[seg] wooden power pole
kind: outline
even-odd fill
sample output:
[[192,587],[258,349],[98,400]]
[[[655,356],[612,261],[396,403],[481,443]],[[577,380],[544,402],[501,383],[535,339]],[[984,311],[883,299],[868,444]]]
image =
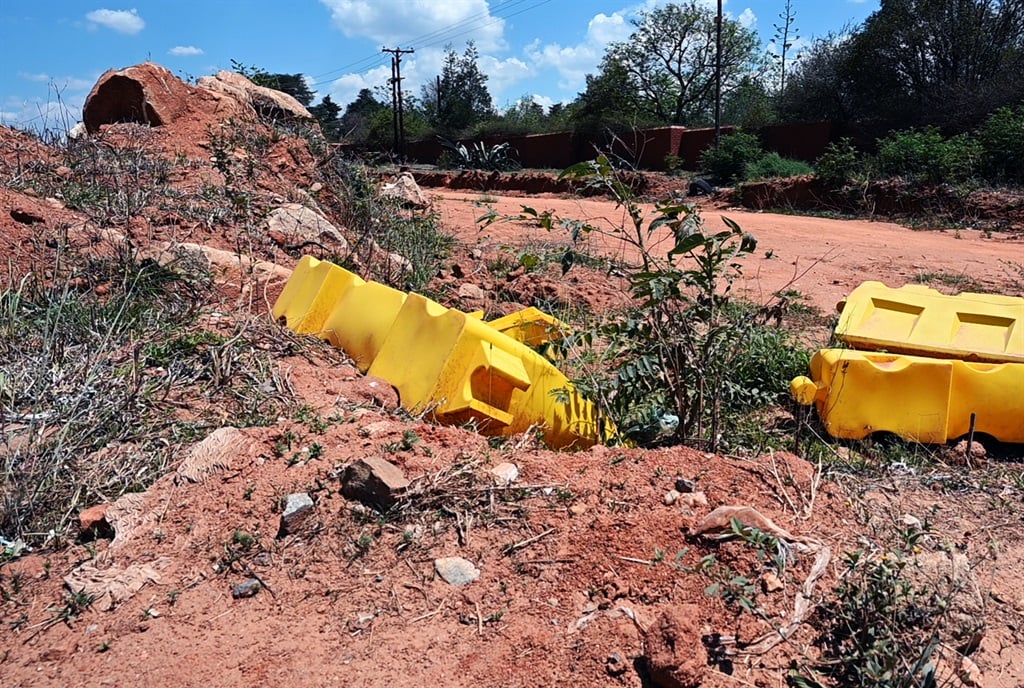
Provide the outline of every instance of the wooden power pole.
[[716,28],[716,55],[715,78],[715,110],[714,114],[715,130],[714,139],[716,148],[718,147],[721,136],[721,91],[722,69],[722,39],[723,5],[722,0],[718,0],[717,5]]
[[400,71],[401,55],[414,53],[413,49],[404,50],[399,47],[391,49],[382,46],[382,52],[392,53],[392,76],[389,82],[391,86],[392,95],[394,150],[404,160],[405,154],[404,121],[403,104],[401,84],[402,79]]

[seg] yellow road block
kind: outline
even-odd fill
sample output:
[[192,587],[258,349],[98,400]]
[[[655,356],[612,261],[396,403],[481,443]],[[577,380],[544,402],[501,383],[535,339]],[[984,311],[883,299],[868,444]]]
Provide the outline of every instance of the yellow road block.
[[576,391],[570,381],[545,358],[530,348],[558,339],[565,326],[549,315],[532,308],[486,323],[473,315],[445,307],[418,294],[407,294],[378,283],[365,281],[340,267],[308,257],[302,258],[273,309],[273,316],[298,333],[314,334],[345,350],[363,371],[385,379],[398,389],[402,404],[415,413],[428,412],[442,422],[453,424],[472,422],[487,435],[511,435],[540,425],[545,443],[554,448],[583,447],[614,437],[615,427],[600,418],[596,407]]
[[847,439],[861,439],[880,431],[895,433],[905,439],[928,443],[943,443],[968,434],[972,412],[976,419],[975,433],[984,433],[1004,442],[1024,442],[1024,363],[985,363],[838,349],[826,349],[817,352],[811,359],[811,378],[799,377],[791,381],[791,393],[797,401],[806,405],[814,404],[822,421],[832,436]]
[[1024,298],[996,295],[969,293],[949,296],[922,285],[909,285],[896,289],[890,288],[879,282],[869,281],[860,285],[846,299],[835,331],[838,338],[854,348],[976,361],[1024,363]]

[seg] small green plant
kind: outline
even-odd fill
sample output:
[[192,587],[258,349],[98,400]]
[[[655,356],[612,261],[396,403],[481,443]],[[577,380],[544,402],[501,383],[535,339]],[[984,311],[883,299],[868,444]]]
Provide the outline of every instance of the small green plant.
[[256,542],[256,538],[252,534],[240,529],[236,529],[232,536],[231,544],[239,546],[243,550],[248,550],[252,548]]
[[749,167],[763,158],[765,154],[756,135],[743,132],[737,132],[720,137],[719,144],[706,150],[701,158],[701,168],[720,185],[731,185],[745,180]]
[[732,609],[737,615],[743,612],[758,613],[758,607],[756,602],[757,588],[752,580],[718,561],[714,554],[702,558],[699,565],[699,571],[712,580],[705,590],[706,595],[719,598],[725,603],[726,607]]
[[770,152],[755,161],[747,164],[743,178],[748,181],[775,178],[784,178],[812,174],[813,168],[809,165],[801,161],[785,158],[774,152]]
[[822,154],[814,163],[815,177],[828,188],[842,188],[857,176],[860,171],[860,162],[858,154],[850,139],[845,137],[836,142],[830,143]]

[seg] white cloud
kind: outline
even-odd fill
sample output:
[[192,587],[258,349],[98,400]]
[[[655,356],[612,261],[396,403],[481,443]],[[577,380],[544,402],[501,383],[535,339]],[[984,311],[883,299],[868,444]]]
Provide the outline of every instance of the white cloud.
[[203,55],[204,51],[200,48],[193,46],[175,46],[168,51],[168,54],[174,56],[196,56]]
[[96,80],[69,76],[57,77],[44,73],[31,73],[19,72],[18,76],[27,80],[39,83],[46,83],[50,84],[59,91],[69,90],[74,91],[80,91],[86,89],[91,89]]
[[757,22],[757,16],[750,8],[746,8],[741,12],[736,21],[743,27],[747,29],[753,29]]
[[86,14],[86,18],[94,25],[104,26],[117,32],[132,35],[139,33],[145,26],[145,22],[138,14],[136,9],[126,10],[97,9]]
[[610,43],[627,39],[634,28],[628,20],[628,9],[608,15],[601,13],[594,16],[588,24],[587,33],[582,41],[574,45],[564,46],[558,43],[542,44],[537,40],[525,48],[526,56],[537,69],[555,69],[559,75],[559,87],[567,91],[579,91],[583,89],[586,74],[595,73],[606,48]]
[[395,47],[415,41],[417,47],[438,47],[447,44],[462,45],[468,40],[474,40],[481,52],[505,48],[503,36],[505,19],[491,15],[488,0],[320,0],[331,12],[333,24],[347,36],[368,38]]

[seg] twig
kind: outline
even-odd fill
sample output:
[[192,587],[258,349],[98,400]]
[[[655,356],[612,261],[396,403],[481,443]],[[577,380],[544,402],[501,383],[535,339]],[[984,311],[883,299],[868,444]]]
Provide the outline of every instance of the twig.
[[617,559],[628,562],[633,563],[650,566],[653,566],[655,562],[648,560],[630,557],[616,555]]
[[441,612],[443,608],[447,601],[445,598],[435,610],[419,616],[411,620],[410,623],[415,623],[421,620],[429,618]]
[[503,549],[503,554],[509,555],[518,550],[526,547],[538,541],[544,537],[555,531],[555,528],[548,528],[548,529],[535,536],[532,537],[514,544],[508,545]]
[[478,632],[478,635],[482,635],[483,629],[483,620],[479,602],[475,602],[474,604],[476,612]]

